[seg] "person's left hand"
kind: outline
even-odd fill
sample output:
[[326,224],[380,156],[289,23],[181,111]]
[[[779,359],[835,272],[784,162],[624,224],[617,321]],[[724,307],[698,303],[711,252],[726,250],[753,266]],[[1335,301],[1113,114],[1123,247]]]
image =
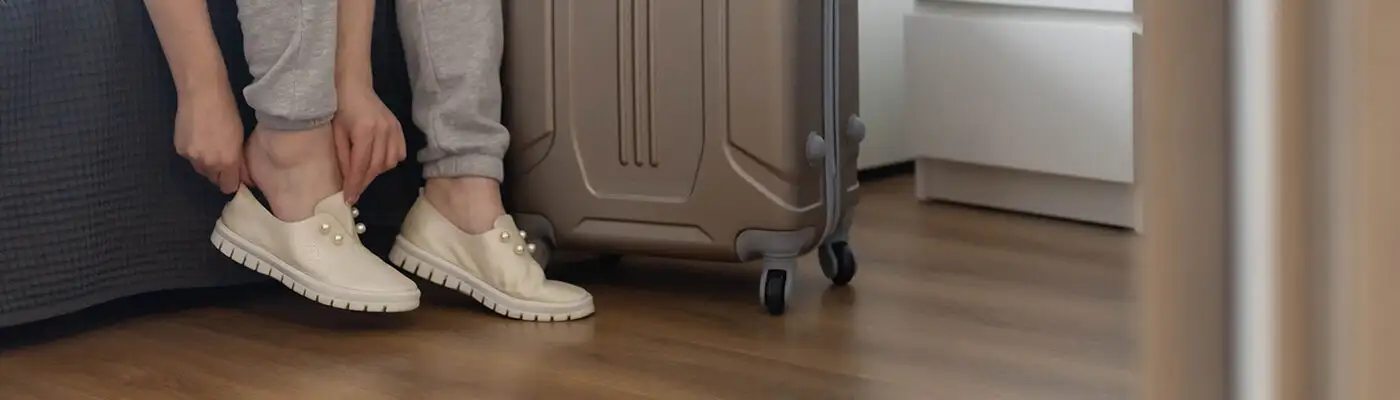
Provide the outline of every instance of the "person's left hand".
[[406,145],[401,125],[395,116],[383,103],[371,87],[338,87],[338,110],[332,124],[339,163],[343,178],[343,189],[348,203],[355,204],[363,192],[374,178],[391,169],[406,158]]

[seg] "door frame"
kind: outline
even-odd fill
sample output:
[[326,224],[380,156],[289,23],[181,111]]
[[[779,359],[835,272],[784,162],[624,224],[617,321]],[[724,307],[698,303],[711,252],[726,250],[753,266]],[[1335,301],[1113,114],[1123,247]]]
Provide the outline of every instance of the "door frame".
[[1136,326],[1139,397],[1145,400],[1223,400],[1228,396],[1227,331],[1228,170],[1227,137],[1229,130],[1227,19],[1229,3],[1217,0],[1136,0],[1143,22],[1138,58],[1138,180],[1141,186],[1142,236],[1137,249],[1133,284],[1136,297]]
[[1387,22],[1400,20],[1400,3],[1383,0],[1236,0],[1138,0],[1143,13],[1141,138],[1144,229],[1136,270],[1141,399],[1383,399],[1400,391],[1400,380],[1388,379],[1386,371],[1400,370],[1400,346],[1388,339],[1400,332],[1400,294],[1392,287],[1400,278],[1400,140],[1400,56],[1400,27]]

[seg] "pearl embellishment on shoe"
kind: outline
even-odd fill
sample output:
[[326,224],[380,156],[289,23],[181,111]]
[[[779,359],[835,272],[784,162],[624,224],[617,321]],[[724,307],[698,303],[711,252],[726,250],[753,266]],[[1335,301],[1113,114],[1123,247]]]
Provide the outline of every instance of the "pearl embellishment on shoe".
[[529,253],[535,253],[537,248],[536,244],[534,243],[528,243],[526,246]]
[[525,250],[525,246],[523,245],[516,245],[514,249],[515,254],[519,255],[524,254]]
[[339,245],[343,243],[344,237],[339,234],[335,234],[332,239],[334,244]]
[[359,217],[360,213],[360,211],[356,208],[352,207],[351,209],[351,213],[352,217],[357,218]]
[[329,233],[331,226],[328,224],[324,224],[324,223],[320,225],[319,229],[320,233],[325,234]]
[[526,239],[527,237],[527,236],[526,232],[522,230],[523,231],[519,231],[519,235],[521,239]]
[[363,234],[367,231],[367,227],[362,223],[357,223],[355,227],[357,234]]
[[500,238],[502,242],[505,242],[509,240],[511,236],[509,232],[503,232],[500,234]]

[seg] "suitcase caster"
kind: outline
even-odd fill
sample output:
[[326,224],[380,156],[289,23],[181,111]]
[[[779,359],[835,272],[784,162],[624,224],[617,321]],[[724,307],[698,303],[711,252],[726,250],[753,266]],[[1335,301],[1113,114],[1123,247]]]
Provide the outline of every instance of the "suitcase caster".
[[848,284],[853,278],[858,268],[854,253],[847,241],[833,241],[820,246],[818,250],[819,261],[825,276],[829,278],[834,284],[840,286]]
[[766,259],[764,263],[764,269],[760,284],[760,299],[766,310],[771,315],[783,315],[787,308],[787,301],[791,286],[791,282],[793,278],[792,273],[797,263],[795,259]]

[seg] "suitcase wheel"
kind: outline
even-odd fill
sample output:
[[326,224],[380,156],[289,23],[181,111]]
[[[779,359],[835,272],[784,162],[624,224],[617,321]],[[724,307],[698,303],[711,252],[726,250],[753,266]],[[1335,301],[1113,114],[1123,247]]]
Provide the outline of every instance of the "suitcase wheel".
[[833,241],[820,246],[818,250],[818,258],[824,274],[836,285],[846,285],[852,280],[858,268],[854,253],[847,241]]
[[770,315],[781,315],[785,313],[792,280],[792,273],[797,263],[795,259],[769,259],[764,261],[764,270],[760,284],[760,299],[765,308]]

